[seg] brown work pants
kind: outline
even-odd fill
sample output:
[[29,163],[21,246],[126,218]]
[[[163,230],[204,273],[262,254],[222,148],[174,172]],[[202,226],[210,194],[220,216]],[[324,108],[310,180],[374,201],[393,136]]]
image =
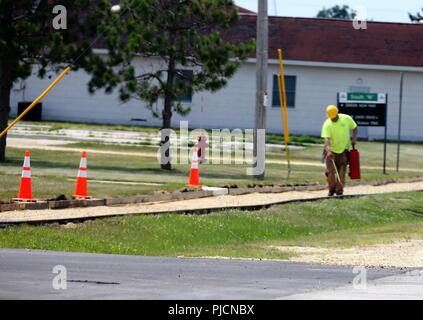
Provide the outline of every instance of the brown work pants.
[[[334,158],[326,158],[326,173],[328,185],[329,192],[339,194],[343,194],[343,187],[345,183],[345,178],[348,162],[348,150],[340,154],[332,153]],[[335,164],[339,174],[340,182],[338,179],[334,165]]]

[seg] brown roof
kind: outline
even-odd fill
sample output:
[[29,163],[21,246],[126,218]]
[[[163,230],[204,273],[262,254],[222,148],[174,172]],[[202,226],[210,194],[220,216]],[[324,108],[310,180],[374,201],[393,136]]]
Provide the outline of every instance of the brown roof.
[[[308,18],[269,17],[269,58],[277,60],[277,49],[281,48],[284,52],[284,59],[321,62],[384,65],[407,66],[414,66],[423,67],[423,24],[368,22],[366,30],[354,30],[351,20],[343,20]],[[243,41],[256,37],[256,15],[241,15],[240,20],[237,24],[229,33],[229,39],[236,42]]]
[[242,7],[238,6],[236,6],[238,10],[238,13],[242,15],[243,14],[249,14],[256,15],[256,13],[252,11]]

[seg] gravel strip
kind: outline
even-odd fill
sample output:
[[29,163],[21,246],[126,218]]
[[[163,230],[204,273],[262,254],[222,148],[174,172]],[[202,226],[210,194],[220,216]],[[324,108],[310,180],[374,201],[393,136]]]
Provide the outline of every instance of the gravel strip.
[[306,263],[313,263],[333,265],[346,265],[372,267],[423,268],[423,240],[405,240],[387,244],[383,244],[368,246],[358,246],[350,248],[332,248],[310,247],[280,246],[272,246],[272,248],[287,252],[298,254],[298,256],[290,258],[290,261]]

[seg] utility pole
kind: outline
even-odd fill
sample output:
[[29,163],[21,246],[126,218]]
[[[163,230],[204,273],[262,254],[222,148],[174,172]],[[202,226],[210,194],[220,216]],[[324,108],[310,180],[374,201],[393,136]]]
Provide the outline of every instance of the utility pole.
[[267,91],[267,79],[268,57],[268,0],[258,0],[257,34],[256,65],[256,95],[255,118],[254,139],[253,143],[254,145],[253,152],[256,162],[256,166],[254,172],[254,177],[263,181],[265,174],[265,145],[263,145],[263,134],[265,133],[266,125],[266,104],[268,104]]

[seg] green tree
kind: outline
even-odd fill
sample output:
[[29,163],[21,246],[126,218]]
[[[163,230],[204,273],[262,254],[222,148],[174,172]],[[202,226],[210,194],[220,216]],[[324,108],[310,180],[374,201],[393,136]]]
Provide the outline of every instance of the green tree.
[[[162,118],[161,151],[162,149],[161,165],[162,169],[172,169],[169,154],[171,121],[173,112],[185,115],[191,110],[179,102],[179,97],[189,95],[202,90],[216,91],[226,85],[227,81],[236,71],[249,52],[253,51],[255,47],[254,41],[246,43],[232,43],[224,40],[224,33],[239,20],[237,8],[231,0],[195,0],[185,1],[163,0],[122,0],[121,10],[118,14],[109,10],[109,1],[102,0],[98,17],[103,21],[99,27],[105,38],[109,53],[106,57],[97,57],[91,63],[91,71],[94,75],[89,84],[91,92],[104,87],[107,93],[114,88],[118,88],[121,100],[126,101],[132,98],[143,100],[152,111],[154,103],[163,103],[162,111],[154,115]],[[141,67],[135,64],[141,61]]]
[[319,18],[338,19],[340,19],[353,20],[356,16],[356,12],[347,5],[343,5],[342,7],[338,5],[336,5],[331,8],[328,9],[324,8],[318,12],[317,16],[315,17]]
[[[61,0],[60,4],[67,9],[67,29],[54,30],[53,25],[53,20],[58,15],[53,13],[54,1],[38,0],[0,0],[0,132],[7,127],[10,110],[10,92],[15,81],[29,77],[33,72],[37,72],[40,77],[44,77],[47,72],[59,71],[80,53],[88,46],[88,42],[80,38],[83,33],[86,40],[95,33],[96,23],[93,16],[90,17],[90,12],[96,12],[90,9],[90,0]],[[5,161],[6,145],[6,135],[0,141],[0,161]],[[83,58],[79,60],[78,65],[74,64],[74,69],[84,65],[90,55],[89,49]],[[83,17],[80,12],[84,12]]]
[[[415,14],[408,13],[410,20],[410,21],[419,23],[417,22],[423,21],[423,17],[422,13],[419,12]],[[423,9],[422,10],[423,12]]]

